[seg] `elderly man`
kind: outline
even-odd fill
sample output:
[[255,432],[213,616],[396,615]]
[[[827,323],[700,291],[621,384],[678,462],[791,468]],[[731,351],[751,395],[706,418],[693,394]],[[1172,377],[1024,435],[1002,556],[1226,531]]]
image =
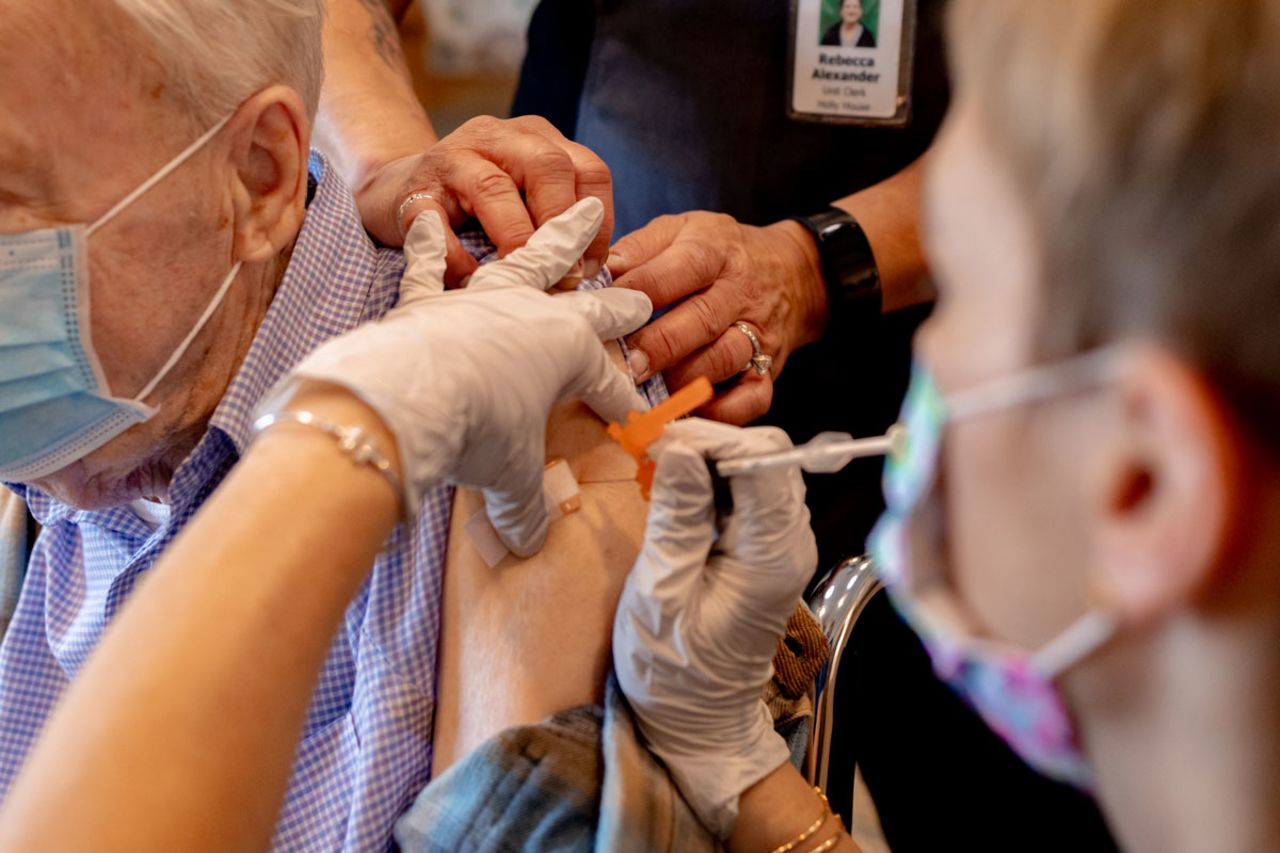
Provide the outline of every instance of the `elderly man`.
[[[14,484],[43,526],[17,610],[0,652],[0,793],[6,793],[47,718],[135,586],[235,465],[251,439],[251,413],[283,376],[323,342],[387,313],[397,301],[404,260],[399,252],[375,248],[360,224],[350,193],[321,158],[308,158],[322,75],[322,0],[0,0],[0,225],[0,480]],[[478,359],[458,357],[415,368],[453,394],[437,400],[418,382],[427,417],[409,418],[416,430],[398,429],[401,459],[424,460],[406,473],[404,499],[414,515],[389,538],[322,666],[273,841],[291,849],[375,849],[387,845],[392,826],[430,774],[441,572],[450,514],[449,478],[485,488],[494,525],[514,551],[537,550],[546,527],[541,498],[541,430],[551,399],[529,398],[525,410],[507,402],[497,428],[466,421],[493,409],[475,405],[475,375]],[[546,327],[526,334],[547,351],[540,369],[525,358],[519,392],[541,388],[546,398],[578,386],[618,417],[637,398],[628,379],[600,380],[606,361],[582,360],[584,335],[631,332],[649,313],[648,299],[611,299],[591,306],[531,293]],[[592,200],[556,220],[535,253],[489,276],[520,288],[561,274],[600,229],[604,206]],[[385,404],[389,369],[349,344],[340,365],[316,363],[311,375],[348,385],[395,424]],[[431,340],[432,294],[417,294],[396,310],[397,328]],[[436,321],[455,354],[482,337],[464,323]],[[487,294],[451,302],[447,316],[489,320]],[[511,311],[501,340],[514,353],[529,315]],[[537,457],[515,459],[500,452],[504,427]],[[430,415],[452,405],[467,414],[432,425]],[[528,469],[538,471],[536,511],[530,512]],[[445,240],[442,224],[427,217],[428,242]],[[488,451],[481,465],[465,466],[475,447]],[[597,321],[562,323],[575,309]],[[444,262],[426,276],[443,288]]]

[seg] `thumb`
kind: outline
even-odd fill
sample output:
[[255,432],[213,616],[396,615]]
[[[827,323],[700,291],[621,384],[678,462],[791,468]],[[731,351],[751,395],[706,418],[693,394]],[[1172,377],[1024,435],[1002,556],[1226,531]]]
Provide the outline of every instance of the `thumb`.
[[402,279],[399,304],[404,305],[442,293],[444,289],[444,280],[448,245],[445,226],[439,214],[433,210],[427,210],[417,216],[405,237],[406,270]]
[[578,373],[565,389],[564,397],[580,399],[594,411],[600,418],[609,423],[625,423],[628,413],[635,411],[645,411],[648,407],[627,375],[612,365],[605,347],[592,346],[593,353],[579,369]]
[[[495,485],[484,490],[487,514],[495,531],[505,546],[515,555],[522,558],[533,556],[544,546],[547,533],[548,521],[543,492],[544,466],[540,458],[531,460],[529,465],[519,465],[505,473]],[[540,440],[536,446],[540,447],[544,444]]]
[[664,442],[658,458],[643,546],[627,585],[634,604],[632,615],[645,623],[646,629],[657,635],[664,633],[661,622],[674,614],[688,612],[711,551],[715,534],[715,516],[711,478],[705,459],[698,451],[678,441]]
[[619,288],[607,288],[593,291],[578,291],[557,295],[558,304],[567,305],[583,316],[591,326],[600,340],[610,340],[625,336],[641,328],[652,317],[652,300],[643,292]]
[[563,213],[541,226],[528,241],[526,245],[500,260],[482,267],[473,277],[468,287],[472,290],[504,286],[531,286],[545,291],[563,279],[582,257],[599,230],[604,218],[604,204],[597,198],[589,197],[580,201]]

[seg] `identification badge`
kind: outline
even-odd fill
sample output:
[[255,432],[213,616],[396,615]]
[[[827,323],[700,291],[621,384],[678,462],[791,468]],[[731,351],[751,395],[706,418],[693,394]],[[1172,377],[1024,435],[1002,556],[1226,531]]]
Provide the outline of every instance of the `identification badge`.
[[905,126],[911,120],[912,76],[915,47],[917,0],[792,0],[790,47],[791,80],[788,89],[788,114],[792,119],[827,123],[876,126]]

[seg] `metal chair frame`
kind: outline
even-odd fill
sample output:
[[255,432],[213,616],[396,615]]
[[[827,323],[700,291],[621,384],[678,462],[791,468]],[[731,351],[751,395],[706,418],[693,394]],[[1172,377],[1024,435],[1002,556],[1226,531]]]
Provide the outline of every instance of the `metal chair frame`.
[[833,754],[846,751],[833,749],[844,738],[852,737],[853,733],[841,733],[837,726],[836,690],[844,658],[854,627],[870,601],[884,587],[872,568],[871,560],[865,556],[847,559],[839,564],[814,589],[807,602],[820,622],[831,648],[830,657],[815,685],[814,714],[805,764],[805,774],[810,783],[825,789],[834,809],[841,814],[849,826],[853,797],[854,766],[833,768]]

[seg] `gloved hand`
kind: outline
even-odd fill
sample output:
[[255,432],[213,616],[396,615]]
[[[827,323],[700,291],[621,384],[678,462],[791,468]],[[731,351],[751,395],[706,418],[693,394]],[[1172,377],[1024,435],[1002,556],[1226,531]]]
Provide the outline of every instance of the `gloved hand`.
[[543,497],[545,426],[552,406],[562,398],[580,398],[605,420],[622,421],[629,411],[646,408],[630,380],[610,363],[600,340],[617,338],[642,326],[652,312],[648,296],[619,288],[552,296],[547,293],[579,260],[601,227],[605,211],[599,199],[587,198],[539,229],[524,248],[477,270],[464,290],[444,290],[446,231],[436,212],[420,214],[406,238],[407,267],[398,305],[381,320],[325,343],[291,371],[275,401],[286,398],[292,383],[305,379],[334,383],[352,391],[378,413],[397,438],[410,514],[425,490],[443,480],[484,490],[489,519],[509,550],[523,557],[539,551],[545,539],[547,523]]
[[698,419],[672,424],[657,448],[658,458],[644,545],[622,594],[614,624],[613,651],[616,674],[650,748],[666,763],[683,794],[703,822],[723,840],[732,830],[741,793],[787,761],[790,752],[775,730],[762,698],[780,637],[818,561],[799,469],[782,468],[732,478],[733,513],[718,519],[707,461],[776,451],[792,446],[783,432],[771,428],[741,429]]

